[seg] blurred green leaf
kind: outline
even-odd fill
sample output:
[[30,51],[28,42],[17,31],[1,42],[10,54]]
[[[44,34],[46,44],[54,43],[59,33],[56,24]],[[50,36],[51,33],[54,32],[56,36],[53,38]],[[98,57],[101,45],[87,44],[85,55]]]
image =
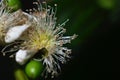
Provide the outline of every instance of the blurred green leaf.
[[109,10],[113,9],[115,6],[116,0],[97,0],[98,5],[103,8]]

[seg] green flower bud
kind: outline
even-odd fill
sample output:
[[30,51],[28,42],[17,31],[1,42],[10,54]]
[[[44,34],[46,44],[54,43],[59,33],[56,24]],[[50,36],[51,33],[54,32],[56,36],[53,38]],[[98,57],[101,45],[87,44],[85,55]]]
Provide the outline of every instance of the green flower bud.
[[32,79],[35,79],[39,77],[43,71],[44,68],[42,62],[33,60],[32,60],[26,65],[25,70],[25,71],[28,77]]
[[13,11],[15,11],[21,8],[21,4],[20,0],[7,0],[7,3],[8,7],[12,8]]

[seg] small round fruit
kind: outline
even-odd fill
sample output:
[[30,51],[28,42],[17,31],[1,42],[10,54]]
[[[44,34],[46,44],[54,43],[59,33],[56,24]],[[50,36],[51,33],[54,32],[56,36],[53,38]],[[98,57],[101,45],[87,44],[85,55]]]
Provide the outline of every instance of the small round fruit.
[[34,79],[38,78],[41,74],[44,68],[42,62],[33,60],[32,60],[26,65],[25,70],[25,71],[28,77]]
[[21,4],[20,0],[7,0],[7,3],[8,7],[13,8],[11,9],[15,11],[21,8]]

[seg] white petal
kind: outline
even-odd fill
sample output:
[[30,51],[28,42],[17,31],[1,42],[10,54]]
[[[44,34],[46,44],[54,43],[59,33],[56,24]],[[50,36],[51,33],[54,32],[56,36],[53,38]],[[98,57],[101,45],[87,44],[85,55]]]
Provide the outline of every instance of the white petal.
[[19,50],[16,54],[15,58],[17,63],[21,64],[19,65],[24,65],[30,58],[34,56],[34,54],[38,51],[32,50]]
[[19,38],[24,31],[29,27],[29,25],[25,25],[27,24],[20,26],[16,26],[9,29],[7,33],[6,32],[5,41],[6,43],[10,43],[14,41]]

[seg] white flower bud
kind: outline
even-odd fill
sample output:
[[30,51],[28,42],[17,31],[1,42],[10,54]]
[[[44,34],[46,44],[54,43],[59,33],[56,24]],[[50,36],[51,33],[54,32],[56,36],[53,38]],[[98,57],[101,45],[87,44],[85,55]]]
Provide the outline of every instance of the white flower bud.
[[34,54],[38,51],[34,50],[19,50],[16,54],[15,58],[17,63],[21,64],[19,65],[24,65],[30,58],[34,56]]
[[6,43],[10,43],[14,41],[20,37],[21,35],[30,25],[25,24],[21,26],[16,26],[9,29],[7,33],[6,32],[5,41]]

